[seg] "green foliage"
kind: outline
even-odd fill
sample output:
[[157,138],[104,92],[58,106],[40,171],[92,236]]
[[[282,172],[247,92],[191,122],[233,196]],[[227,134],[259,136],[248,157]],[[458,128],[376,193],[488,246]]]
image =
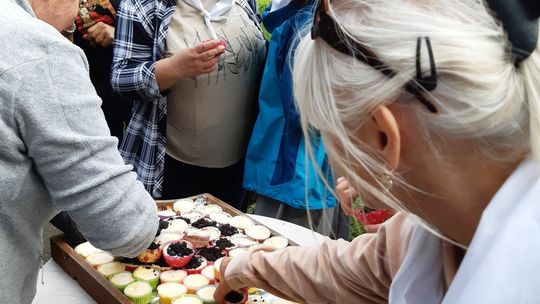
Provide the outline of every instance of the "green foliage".
[[364,228],[360,222],[358,222],[356,218],[352,216],[350,216],[349,219],[349,236],[350,240],[352,240],[356,237],[366,232]]
[[[258,12],[261,13],[271,4],[271,0],[257,0]],[[268,40],[270,39],[270,35],[268,31],[266,29],[263,23],[261,23],[261,28],[263,32],[263,34],[266,40]]]

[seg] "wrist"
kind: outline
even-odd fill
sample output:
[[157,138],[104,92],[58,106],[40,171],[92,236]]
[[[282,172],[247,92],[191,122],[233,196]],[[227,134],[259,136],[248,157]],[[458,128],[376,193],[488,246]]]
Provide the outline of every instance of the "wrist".
[[181,80],[187,77],[187,76],[183,67],[183,60],[182,56],[183,56],[182,52],[179,52],[170,57],[171,63],[170,61],[169,67],[176,80]]

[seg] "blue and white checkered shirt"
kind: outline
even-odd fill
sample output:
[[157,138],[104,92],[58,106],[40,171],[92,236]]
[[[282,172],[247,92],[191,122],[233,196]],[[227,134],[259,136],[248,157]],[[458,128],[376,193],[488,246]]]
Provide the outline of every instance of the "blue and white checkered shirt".
[[[132,117],[128,125],[120,146],[120,152],[126,163],[133,165],[139,179],[144,185],[147,191],[155,198],[161,197],[164,169],[164,164],[166,145],[166,92],[160,92],[155,75],[155,66],[157,62],[165,57],[165,43],[171,18],[176,7],[176,0],[123,0],[120,5],[117,14],[111,82],[113,90],[134,101]],[[241,5],[252,19],[258,24],[255,0],[236,0]]]

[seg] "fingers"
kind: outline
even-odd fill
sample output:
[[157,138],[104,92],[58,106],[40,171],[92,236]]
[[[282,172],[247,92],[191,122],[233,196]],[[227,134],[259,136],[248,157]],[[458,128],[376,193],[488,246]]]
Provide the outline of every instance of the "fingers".
[[219,45],[221,45],[224,43],[220,40],[207,40],[209,41],[205,41],[199,44],[194,47],[196,52],[199,54],[206,52],[208,50],[215,48]]

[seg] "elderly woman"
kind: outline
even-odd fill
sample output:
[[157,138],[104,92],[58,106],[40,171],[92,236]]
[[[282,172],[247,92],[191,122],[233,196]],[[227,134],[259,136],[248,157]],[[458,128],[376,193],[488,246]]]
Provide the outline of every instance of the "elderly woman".
[[117,150],[116,139],[111,137],[100,106],[101,102],[90,82],[86,60],[81,50],[61,35],[60,31],[71,26],[77,12],[78,2],[71,0],[5,0],[0,11],[0,105],[0,186],[0,270],[1,303],[31,303],[36,290],[37,275],[42,259],[42,227],[60,210],[66,211],[89,241],[97,247],[117,255],[135,256],[150,245],[158,228],[157,209],[150,196],[138,181],[130,166],[125,165]]
[[165,1],[143,0],[123,0],[118,11],[111,83],[117,92],[134,100],[133,114],[120,147],[123,158],[135,167],[139,178],[154,197],[173,198],[183,197],[205,192],[209,192],[239,208],[242,197],[243,159],[251,127],[252,110],[256,100],[259,75],[264,63],[265,51],[265,42],[259,29],[253,1],[237,0],[175,0]]
[[381,227],[378,233],[360,236],[351,242],[327,241],[319,246],[292,248],[272,252],[256,249],[243,256],[223,261],[221,269],[224,278],[214,296],[218,303],[223,303],[224,294],[233,289],[254,286],[300,302],[315,303],[538,303],[540,256],[540,205],[538,201],[540,194],[540,51],[538,47],[538,18],[540,11],[537,1],[494,1],[457,0],[415,1],[344,0],[331,2],[323,1],[317,10],[311,36],[303,38],[298,49],[294,67],[295,93],[304,130],[307,135],[313,130],[319,130],[334,169],[343,175],[369,204],[403,210]]

